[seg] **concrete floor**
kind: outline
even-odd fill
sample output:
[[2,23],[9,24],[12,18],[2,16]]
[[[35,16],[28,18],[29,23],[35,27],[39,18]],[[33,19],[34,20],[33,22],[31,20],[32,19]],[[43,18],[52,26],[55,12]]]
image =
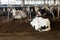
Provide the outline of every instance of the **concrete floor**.
[[37,32],[33,32],[27,33],[29,32],[19,33],[11,33],[13,34],[9,33],[8,34],[6,33],[1,34],[0,32],[0,40],[60,40],[60,32],[58,31],[54,31],[50,32],[43,32],[41,33]]

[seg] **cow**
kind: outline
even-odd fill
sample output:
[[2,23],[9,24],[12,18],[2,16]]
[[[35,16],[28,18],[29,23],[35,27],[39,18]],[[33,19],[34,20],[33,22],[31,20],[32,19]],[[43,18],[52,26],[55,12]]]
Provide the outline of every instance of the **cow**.
[[40,9],[39,10],[43,16],[48,17],[51,21],[50,17],[51,19],[51,16],[54,21],[55,16],[53,12],[49,7],[45,5],[46,6],[44,6]]
[[50,22],[48,18],[46,18],[35,16],[37,17],[30,22],[31,25],[35,30],[40,32],[47,31],[51,30],[50,26]]
[[13,17],[15,19],[20,19],[28,17],[26,16],[28,15],[24,14],[26,13],[21,10],[18,10],[12,9]]

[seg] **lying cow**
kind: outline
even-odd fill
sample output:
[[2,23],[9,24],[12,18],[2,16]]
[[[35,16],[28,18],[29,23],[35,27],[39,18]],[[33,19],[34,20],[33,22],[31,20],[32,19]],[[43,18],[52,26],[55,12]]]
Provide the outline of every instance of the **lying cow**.
[[49,19],[45,19],[41,17],[36,17],[36,18],[32,20],[33,21],[29,23],[31,24],[34,29],[35,27],[35,30],[41,32],[45,31],[49,31],[50,29],[50,23]]

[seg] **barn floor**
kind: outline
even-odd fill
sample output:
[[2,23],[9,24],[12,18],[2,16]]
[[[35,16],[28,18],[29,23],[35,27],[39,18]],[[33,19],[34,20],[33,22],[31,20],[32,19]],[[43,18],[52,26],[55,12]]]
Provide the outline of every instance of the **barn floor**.
[[[51,31],[47,32],[39,32],[35,31],[27,21],[27,19],[24,20],[24,19],[20,20],[15,20],[10,22],[0,21],[0,40],[60,40],[60,22],[51,22]],[[23,21],[22,22],[22,20],[23,20]]]
[[6,33],[2,34],[0,32],[0,40],[60,40],[60,32],[59,31],[55,32],[57,31],[53,32],[54,31],[50,32],[43,32],[41,33],[37,32],[33,32],[27,33],[29,32],[24,33],[26,32],[22,33],[13,33],[11,34],[12,33],[6,34],[8,33],[4,34]]

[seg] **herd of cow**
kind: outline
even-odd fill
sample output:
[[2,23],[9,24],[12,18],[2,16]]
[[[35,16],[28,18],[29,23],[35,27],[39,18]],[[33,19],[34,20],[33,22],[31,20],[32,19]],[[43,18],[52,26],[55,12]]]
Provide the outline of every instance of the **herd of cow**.
[[0,11],[0,17],[2,17],[3,16],[8,18],[8,19],[12,18],[13,20],[16,19],[18,20],[24,18],[29,18],[30,20],[30,24],[35,30],[40,32],[47,31],[51,30],[50,23],[50,19],[47,17],[52,17],[50,18],[54,20],[54,17],[57,16],[57,12],[56,7],[54,8],[52,7],[50,8],[46,6],[42,6],[44,7],[39,8],[41,7],[28,7],[22,8],[22,7],[15,9],[17,8],[6,8],[8,9],[4,8],[1,10]]

